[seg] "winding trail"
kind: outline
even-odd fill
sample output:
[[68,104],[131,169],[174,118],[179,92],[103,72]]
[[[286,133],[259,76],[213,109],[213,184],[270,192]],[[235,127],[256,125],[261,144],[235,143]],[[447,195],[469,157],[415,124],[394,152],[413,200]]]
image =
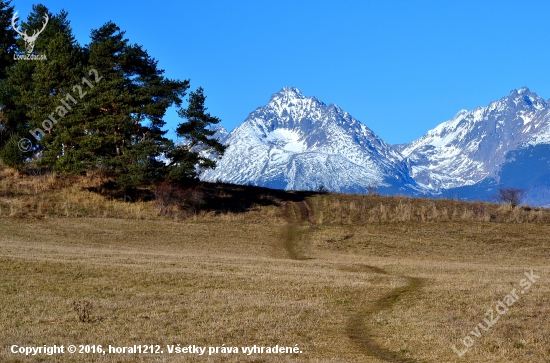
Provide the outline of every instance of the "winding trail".
[[286,201],[281,203],[281,207],[284,215],[287,221],[287,223],[281,232],[281,236],[282,244],[287,253],[288,257],[293,260],[305,260],[310,259],[299,252],[297,241],[299,234],[304,232],[300,230],[299,226],[305,221],[307,220],[314,226],[315,222],[312,209],[307,202],[304,200],[299,202]]
[[349,337],[356,341],[366,355],[372,356],[388,362],[399,363],[422,363],[420,360],[404,357],[400,354],[381,347],[375,340],[368,324],[369,318],[378,312],[385,310],[390,310],[399,300],[403,295],[410,294],[420,289],[423,283],[422,279],[406,276],[392,275],[381,269],[374,266],[363,265],[365,272],[376,272],[384,275],[401,277],[408,281],[407,285],[396,288],[380,298],[373,304],[364,303],[349,320],[347,326],[347,332]]
[[[373,357],[392,363],[422,363],[422,361],[406,357],[382,347],[377,343],[369,327],[368,321],[374,314],[385,310],[389,310],[405,295],[409,295],[420,290],[423,284],[423,280],[419,278],[390,274],[384,270],[375,266],[361,264],[352,266],[363,272],[375,273],[405,279],[408,284],[394,289],[374,302],[374,304],[365,302],[358,306],[356,311],[348,320],[346,330],[349,338],[355,341],[362,350],[365,355]],[[281,233],[282,244],[289,258],[293,260],[304,260],[309,259],[299,253],[297,242],[298,235],[305,232],[299,230],[299,226],[307,220],[312,226],[316,226],[313,209],[305,199],[299,202],[287,201],[282,201],[280,205],[287,222]]]

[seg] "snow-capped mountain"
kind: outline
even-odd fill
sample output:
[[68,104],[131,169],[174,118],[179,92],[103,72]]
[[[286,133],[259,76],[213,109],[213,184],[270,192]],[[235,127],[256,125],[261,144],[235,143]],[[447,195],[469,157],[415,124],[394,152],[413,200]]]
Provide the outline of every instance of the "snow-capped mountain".
[[518,91],[514,90],[507,96],[484,107],[479,107],[471,111],[461,110],[452,119],[441,124],[410,144],[400,145],[394,147],[410,160],[412,176],[419,184],[434,190],[440,190],[473,185],[487,178],[499,181],[499,173],[503,164],[507,161],[507,153],[524,147],[550,143],[550,108],[548,103],[525,87]]
[[321,185],[334,192],[363,192],[372,185],[384,194],[428,194],[463,198],[488,200],[495,195],[499,186],[523,188],[528,191],[527,202],[533,205],[550,205],[550,104],[525,87],[511,92],[507,97],[470,111],[464,110],[411,143],[389,146],[371,130],[336,105],[327,105],[313,97],[306,97],[296,88],[286,87],[272,96],[268,104],[255,110],[242,124],[230,133],[220,128],[215,136],[229,147],[215,169],[205,171],[201,176],[202,180],[256,185],[279,189],[314,190]]
[[421,190],[409,176],[410,170],[402,155],[381,139],[370,129],[337,106],[332,104],[327,105],[313,97],[306,97],[297,88],[286,87],[272,96],[268,104],[253,111],[243,123],[227,135],[220,138],[221,142],[229,146],[224,155],[214,170],[207,170],[201,176],[202,180],[227,182],[239,184],[249,184],[287,190],[315,190],[321,185],[329,190],[339,192],[364,192],[368,186],[375,186],[382,192],[395,192],[408,193]]

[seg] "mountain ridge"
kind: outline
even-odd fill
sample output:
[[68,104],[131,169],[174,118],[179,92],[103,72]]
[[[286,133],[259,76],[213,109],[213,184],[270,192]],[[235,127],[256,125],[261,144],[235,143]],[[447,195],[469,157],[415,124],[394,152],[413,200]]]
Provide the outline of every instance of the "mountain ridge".
[[[523,170],[509,153],[542,144],[550,144],[550,103],[525,87],[510,91],[509,95],[469,111],[462,109],[452,118],[431,129],[418,139],[406,144],[389,145],[365,125],[335,104],[327,104],[314,97],[305,97],[297,87],[285,87],[270,97],[269,102],[250,113],[243,123],[230,132],[219,130],[220,141],[229,146],[224,157],[219,161],[216,169],[205,171],[201,176],[202,180],[256,185],[278,189],[314,190],[321,186],[333,192],[362,193],[374,186],[382,193],[391,194],[445,196],[456,192],[477,199],[487,198],[501,182],[516,183],[507,171],[501,179],[501,170]],[[518,154],[524,164],[528,155],[537,155],[538,161],[530,164],[545,166],[544,148],[537,148],[535,152]],[[538,195],[544,194],[547,186],[537,184]]]
[[409,176],[408,166],[404,161],[403,157],[365,125],[335,104],[326,104],[314,97],[305,97],[296,87],[285,87],[280,91],[272,95],[268,103],[252,112],[243,123],[233,130],[224,141],[230,146],[216,169],[204,172],[202,179],[208,181],[218,180],[228,182],[266,186],[282,189],[312,190],[322,186],[332,191],[345,192],[362,192],[370,185],[376,185],[382,189],[410,191],[419,190],[416,184]]
[[541,133],[536,129],[543,128],[550,130],[550,120],[548,103],[525,86],[519,90],[512,90],[509,95],[491,103],[484,107],[477,107],[471,111],[461,110],[451,119],[440,124],[418,139],[406,145],[400,145],[398,149],[411,162],[412,176],[418,183],[435,190],[451,188],[475,184],[488,177],[494,177],[505,160],[505,153],[532,144],[550,142],[550,132]]

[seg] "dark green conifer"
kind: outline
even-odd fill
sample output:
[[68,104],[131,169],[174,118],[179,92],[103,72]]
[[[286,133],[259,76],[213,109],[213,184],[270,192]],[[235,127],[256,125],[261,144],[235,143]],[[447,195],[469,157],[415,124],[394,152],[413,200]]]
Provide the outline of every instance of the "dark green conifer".
[[176,130],[177,135],[183,139],[183,142],[172,148],[166,155],[171,159],[169,175],[170,179],[180,182],[197,177],[201,170],[208,168],[212,168],[216,166],[216,158],[222,156],[226,148],[214,137],[216,130],[212,127],[220,123],[220,119],[211,115],[207,111],[205,104],[206,97],[201,86],[195,92],[191,92],[188,99],[189,103],[187,108],[178,110],[178,115],[188,121],[179,124]]

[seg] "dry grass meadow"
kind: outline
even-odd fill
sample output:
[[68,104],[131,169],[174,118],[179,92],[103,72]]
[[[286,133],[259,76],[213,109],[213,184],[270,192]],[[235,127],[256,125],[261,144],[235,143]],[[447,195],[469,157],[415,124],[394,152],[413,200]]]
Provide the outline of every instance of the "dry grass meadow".
[[[242,200],[238,209],[204,210],[191,214],[159,216],[152,200],[129,203],[94,192],[96,180],[67,180],[51,174],[29,177],[6,169],[0,171],[0,362],[443,362],[550,362],[550,210],[453,201],[325,194],[274,193],[243,187],[220,187],[217,195],[227,207],[239,195],[258,193],[253,202]],[[10,353],[10,346],[39,346],[58,344],[117,346],[160,345],[165,354],[68,354],[27,356]],[[294,354],[168,354],[166,346],[173,344],[222,347],[267,346],[299,347],[302,353]],[[515,288],[519,298],[488,331],[478,329],[480,337],[469,334],[502,299]],[[531,269],[540,278],[522,295],[520,282]],[[471,348],[460,358],[451,347],[464,350],[463,338],[470,335]],[[90,305],[82,323],[73,303]]]

